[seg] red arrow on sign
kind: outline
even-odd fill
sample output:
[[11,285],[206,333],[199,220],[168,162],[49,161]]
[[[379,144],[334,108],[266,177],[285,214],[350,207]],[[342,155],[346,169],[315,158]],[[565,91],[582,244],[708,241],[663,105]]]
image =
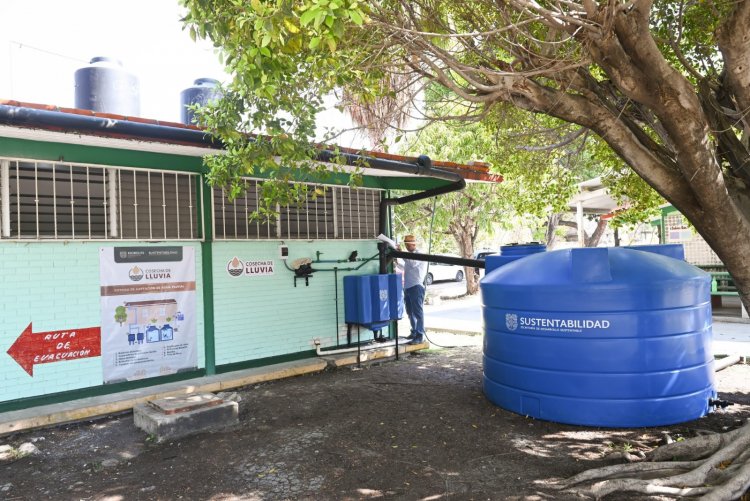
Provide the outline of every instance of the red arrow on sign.
[[79,329],[71,329],[33,333],[32,328],[31,322],[6,352],[33,378],[33,365],[38,364],[100,356],[101,352],[101,342],[100,327],[94,327]]

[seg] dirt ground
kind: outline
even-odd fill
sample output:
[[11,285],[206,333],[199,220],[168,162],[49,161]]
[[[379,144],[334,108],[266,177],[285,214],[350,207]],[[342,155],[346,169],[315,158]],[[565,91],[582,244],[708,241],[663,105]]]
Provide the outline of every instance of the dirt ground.
[[[239,390],[240,423],[231,428],[158,444],[134,426],[131,414],[0,437],[0,445],[33,450],[31,455],[0,460],[0,500],[176,500],[249,500],[458,499],[574,499],[549,487],[550,482],[593,467],[623,462],[610,456],[630,440],[656,447],[668,434],[675,439],[694,436],[700,430],[726,431],[741,426],[750,416],[750,365],[735,365],[716,374],[721,398],[736,403],[699,420],[662,428],[617,430],[579,427],[534,420],[502,410],[485,400],[481,386],[481,348],[476,346],[424,352],[356,370],[348,368],[247,387]],[[610,499],[648,499],[624,493]]]

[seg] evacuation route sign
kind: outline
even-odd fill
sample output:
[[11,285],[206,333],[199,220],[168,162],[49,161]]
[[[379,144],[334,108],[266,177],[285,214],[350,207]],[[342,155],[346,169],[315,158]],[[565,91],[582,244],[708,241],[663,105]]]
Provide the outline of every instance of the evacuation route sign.
[[173,246],[100,247],[101,317],[102,338],[101,342],[103,377],[105,383],[111,383],[166,375],[197,368],[195,251],[193,247]]
[[100,327],[95,327],[76,329],[71,329],[33,333],[31,322],[6,352],[33,378],[33,366],[39,364],[100,356],[100,343]]

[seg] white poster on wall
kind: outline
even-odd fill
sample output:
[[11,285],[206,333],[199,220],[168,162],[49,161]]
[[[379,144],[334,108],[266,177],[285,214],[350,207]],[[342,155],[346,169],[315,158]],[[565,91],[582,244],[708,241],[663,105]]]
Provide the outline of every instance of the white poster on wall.
[[109,383],[167,375],[197,367],[195,253],[193,247],[161,246],[157,247],[104,247],[100,249],[101,309],[101,352],[104,382]]

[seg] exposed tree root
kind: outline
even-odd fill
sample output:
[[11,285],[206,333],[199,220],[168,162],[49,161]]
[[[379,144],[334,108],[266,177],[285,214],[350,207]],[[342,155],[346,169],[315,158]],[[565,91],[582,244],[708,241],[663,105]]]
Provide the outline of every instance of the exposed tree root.
[[750,489],[750,421],[742,427],[724,434],[701,435],[691,439],[662,446],[653,451],[649,461],[609,466],[585,471],[560,483],[557,487],[600,499],[611,493],[623,491],[678,497],[701,496],[700,500],[727,501],[738,499]]

